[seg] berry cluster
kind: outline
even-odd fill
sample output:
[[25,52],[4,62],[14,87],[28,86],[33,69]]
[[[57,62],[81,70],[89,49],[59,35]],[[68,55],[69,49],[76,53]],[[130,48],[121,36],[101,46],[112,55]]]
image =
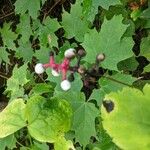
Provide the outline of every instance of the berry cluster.
[[39,63],[35,65],[35,72],[38,74],[42,74],[45,70],[47,68],[51,68],[52,72],[52,75],[55,76],[59,76],[61,72],[62,76],[62,81],[60,85],[63,90],[66,91],[70,89],[71,88],[71,84],[67,78],[67,73],[69,69],[70,65],[70,63],[71,59],[75,57],[75,50],[73,48],[69,48],[71,49],[66,50],[64,54],[65,57],[62,63],[60,64],[55,63],[54,54],[53,52],[50,52],[50,58],[49,63],[45,64]]

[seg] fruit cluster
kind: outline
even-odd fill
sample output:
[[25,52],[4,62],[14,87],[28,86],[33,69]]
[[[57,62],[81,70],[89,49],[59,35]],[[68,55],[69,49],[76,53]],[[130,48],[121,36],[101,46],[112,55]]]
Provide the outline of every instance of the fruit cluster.
[[71,49],[66,50],[64,54],[65,57],[61,64],[59,64],[55,63],[54,54],[53,52],[50,52],[50,58],[49,63],[45,64],[39,63],[35,65],[35,71],[37,74],[41,74],[46,70],[44,69],[51,68],[52,72],[52,75],[55,76],[59,76],[61,72],[62,76],[62,81],[60,85],[63,90],[66,91],[70,89],[71,88],[71,84],[69,80],[67,78],[67,72],[69,71],[70,63],[71,59],[75,57],[75,50],[73,48],[69,48]]

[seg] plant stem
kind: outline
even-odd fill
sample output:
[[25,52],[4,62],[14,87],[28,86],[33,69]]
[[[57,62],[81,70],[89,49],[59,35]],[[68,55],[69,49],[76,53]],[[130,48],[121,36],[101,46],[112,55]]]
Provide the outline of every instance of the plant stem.
[[27,150],[31,150],[31,148],[25,146],[16,140],[16,143],[22,147],[26,148]]
[[62,1],[60,0],[59,0],[55,2],[53,6],[52,6],[46,14],[45,16],[44,14],[44,20],[46,18],[56,5],[57,5]]
[[10,13],[5,15],[1,17],[0,16],[0,20],[5,18],[6,17],[10,16],[11,15],[16,13],[14,12],[10,12]]
[[0,73],[0,77],[6,79],[10,79],[6,76],[1,74],[1,71]]
[[30,143],[31,147],[33,144],[33,143],[30,135],[28,135],[28,136]]
[[117,83],[130,87],[132,87],[132,86],[128,84],[123,82],[110,77],[102,75],[104,76],[101,76],[107,79],[111,80]]

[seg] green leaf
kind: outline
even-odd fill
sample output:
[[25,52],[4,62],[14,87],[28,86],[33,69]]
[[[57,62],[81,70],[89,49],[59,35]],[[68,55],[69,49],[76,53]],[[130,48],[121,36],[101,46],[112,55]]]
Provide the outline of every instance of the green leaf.
[[114,104],[114,108],[109,114],[103,106],[101,112],[102,110],[103,125],[104,127],[113,139],[114,142],[122,149],[134,150],[139,149],[149,150],[150,148],[150,118],[150,108],[149,110],[150,101],[149,96],[150,98],[150,85],[147,84],[143,89],[143,92],[137,89],[131,88],[124,88],[123,90],[116,93],[111,93],[104,98],[107,100],[111,100]]
[[48,142],[52,143],[57,141],[57,140],[60,136],[64,136],[64,132],[67,132],[70,128],[72,112],[71,108],[68,102],[62,99],[60,100],[56,99],[52,99],[48,101],[42,97],[40,96],[33,96],[28,100],[26,110],[26,117],[28,121],[28,128],[30,135],[39,141],[44,142]]
[[91,136],[96,136],[95,125],[95,119],[98,115],[99,114],[98,110],[94,105],[94,104],[87,102],[86,102],[83,100],[78,100],[74,101],[73,107],[74,113],[73,121],[73,125],[72,129],[75,130],[75,134],[76,140],[80,142],[83,146],[86,146],[89,142]]
[[92,99],[96,100],[98,106],[101,106],[105,93],[103,90],[99,89],[94,89],[89,99],[91,100]]
[[97,131],[97,138],[98,142],[94,144],[98,147],[95,148],[100,148],[100,150],[121,150],[112,142],[112,138],[106,133],[106,129],[105,131],[102,124],[102,120],[100,119],[99,121],[101,122],[96,126],[97,128],[96,127]]
[[92,22],[94,20],[95,16],[98,12],[99,0],[83,0],[83,14],[86,15],[84,16],[88,18],[86,19]]
[[90,100],[92,99],[96,100],[98,106],[101,106],[103,100],[106,94],[107,94],[113,91],[115,92],[119,90],[123,90],[121,89],[128,86],[131,86],[134,81],[136,81],[136,78],[135,78],[130,75],[118,73],[117,74],[110,76],[108,76],[100,78],[99,82],[100,88],[101,89],[97,89],[93,91],[89,99]]
[[9,23],[4,23],[3,28],[0,28],[0,31],[4,46],[5,48],[5,46],[10,49],[15,50],[16,48],[14,41],[17,37],[17,33],[16,35],[11,29],[11,24]]
[[17,0],[14,5],[15,5],[15,11],[17,14],[21,14],[22,16],[26,13],[27,9],[29,14],[33,19],[36,19],[38,17],[39,13],[41,0],[32,1],[30,0]]
[[150,8],[148,7],[146,10],[145,9],[141,15],[141,18],[145,18],[150,19]]
[[72,141],[68,140],[67,142],[65,138],[61,138],[59,139],[58,139],[56,143],[54,145],[54,149],[57,150],[75,150],[74,146],[73,145]]
[[78,0],[71,8],[71,10],[70,15],[68,12],[64,12],[62,16],[62,24],[65,31],[66,31],[65,36],[70,39],[71,38],[75,37],[79,42],[82,42],[84,37],[84,34],[89,31],[88,27],[88,23],[84,17],[82,13],[82,9],[81,4]]
[[105,92],[105,95],[107,92],[107,94],[113,91],[114,92],[119,91],[117,90],[122,90],[122,88],[126,87],[131,86],[133,82],[137,80],[137,78],[135,78],[130,75],[118,73],[117,74],[110,76],[102,77],[99,81],[100,87],[101,85],[101,90]]
[[34,53],[32,47],[31,49],[31,44],[28,42],[24,43],[24,42],[21,41],[23,40],[19,41],[19,46],[16,50],[16,57],[20,58],[24,58],[22,59],[26,62],[31,62],[32,58]]
[[30,22],[30,16],[27,14],[23,14],[25,15],[21,15],[20,18],[20,22],[17,26],[17,30],[16,30],[18,34],[21,34],[22,35],[21,40],[23,44],[24,44],[29,41],[30,36],[33,34],[31,29]]
[[48,63],[50,58],[49,57],[49,52],[50,52],[49,48],[45,47],[46,46],[41,46],[39,50],[36,50],[34,55],[39,61],[40,62],[44,64],[44,63]]
[[5,150],[6,148],[6,147],[10,149],[12,149],[16,148],[16,139],[14,135],[15,134],[12,134],[4,138],[0,139],[0,150]]
[[7,52],[5,47],[0,47],[0,63],[3,61],[7,63],[9,63],[9,58],[8,57],[9,53]]
[[25,64],[19,68],[15,67],[17,66],[14,67],[12,76],[7,80],[7,87],[5,91],[5,92],[9,92],[10,90],[11,94],[11,99],[9,100],[12,100],[18,97],[23,97],[24,95],[24,91],[23,87],[29,80],[27,78],[27,64]]
[[35,35],[39,36],[40,44],[44,47],[46,47],[48,43],[49,45],[50,43],[51,48],[53,46],[57,47],[58,46],[57,39],[58,39],[54,32],[58,30],[60,27],[59,23],[56,19],[52,19],[49,17],[48,17],[44,20],[43,24],[38,23],[37,30],[35,33]]
[[149,48],[150,42],[150,35],[147,37],[143,38],[140,46],[140,51],[141,49],[140,55],[145,56],[150,62],[150,46]]
[[137,69],[135,68],[137,68],[139,64],[135,58],[136,57],[131,57],[118,63],[118,68],[120,71],[124,71],[122,70],[127,71],[133,71]]
[[24,119],[25,111],[25,105],[23,99],[16,99],[14,100],[10,103],[8,105],[1,113],[0,111],[0,129],[1,127],[0,134],[0,138],[3,138],[11,134],[24,127],[25,125],[26,127],[26,120]]
[[145,67],[144,68],[144,72],[150,72],[150,64]]
[[109,7],[114,5],[121,4],[120,0],[104,0],[106,1],[102,0],[99,0],[99,5],[105,9],[109,9]]
[[53,91],[53,89],[52,85],[51,85],[47,83],[37,83],[32,89],[30,92],[31,95],[32,93],[35,94],[40,95],[44,93],[49,93]]
[[63,98],[61,99],[66,99],[71,105],[73,109],[73,117],[72,130],[76,131],[75,132],[76,141],[78,141],[84,146],[86,146],[89,142],[91,136],[95,136],[96,135],[95,126],[95,119],[98,115],[99,114],[98,110],[95,106],[94,104],[85,101],[85,97],[84,94],[79,91],[73,90],[69,92],[61,92],[54,96],[58,99]]
[[85,36],[84,41],[82,45],[85,49],[87,52],[87,54],[85,58],[87,62],[91,63],[96,61],[95,60],[96,56],[100,53],[104,53],[106,57],[106,59],[102,62],[102,66],[105,68],[112,70],[118,70],[117,67],[118,62],[119,62],[132,56],[133,56],[132,48],[133,46],[133,41],[131,37],[124,37],[122,40],[122,36],[126,30],[128,26],[123,24],[122,23],[122,16],[115,16],[114,18],[109,21],[105,19],[104,23],[102,25],[100,33],[99,33],[95,30],[91,30],[90,33],[85,34]]
[[49,146],[45,143],[41,143],[37,142],[34,141],[34,145],[32,146],[31,150],[49,150]]

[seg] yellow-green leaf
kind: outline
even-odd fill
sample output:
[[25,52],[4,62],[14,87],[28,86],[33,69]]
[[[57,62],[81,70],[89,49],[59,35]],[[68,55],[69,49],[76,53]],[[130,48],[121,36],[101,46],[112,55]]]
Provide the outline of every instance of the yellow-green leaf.
[[26,127],[26,120],[24,119],[25,111],[25,105],[23,99],[16,99],[14,100],[9,104],[8,105],[1,113],[0,111],[0,138],[3,138],[11,134],[24,127],[25,125]]
[[125,88],[121,91],[114,93],[114,92],[107,95],[106,94],[105,100],[111,100],[114,105],[114,107],[112,111],[108,113],[107,109],[106,111],[106,106],[101,109],[102,112],[103,124],[104,127],[108,133],[113,139],[114,142],[121,148],[125,150],[138,150],[136,149],[145,150],[149,150],[150,148],[150,108],[149,110],[150,102],[150,85],[148,84],[143,88],[143,92],[137,89],[131,88]]

